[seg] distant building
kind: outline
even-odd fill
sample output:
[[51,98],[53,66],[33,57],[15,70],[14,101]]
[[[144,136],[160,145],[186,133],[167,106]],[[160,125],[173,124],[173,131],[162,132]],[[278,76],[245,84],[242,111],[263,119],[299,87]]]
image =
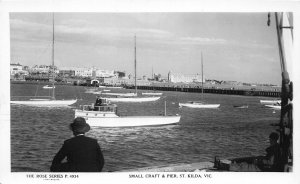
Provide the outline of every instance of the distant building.
[[10,64],[10,74],[13,75],[17,75],[15,74],[22,75],[27,75],[30,73],[22,68],[24,67],[18,63],[19,64],[12,64],[14,63]]
[[54,73],[58,73],[60,71],[58,71],[56,66],[52,67],[52,65],[36,65],[30,68],[32,69],[29,69],[30,71],[30,73],[35,74],[47,74],[52,73],[53,68],[54,69]]
[[88,77],[92,77],[92,72],[93,72],[92,68],[74,68],[75,74],[75,76]]
[[74,77],[75,75],[75,71],[73,70],[61,70],[60,68],[59,73],[59,75],[63,77]]
[[62,74],[64,73],[70,75],[79,77],[83,77],[100,78],[107,78],[118,77],[119,72],[115,72],[114,70],[102,70],[94,67],[90,68],[82,67],[61,67],[59,73]]
[[[175,83],[182,82],[187,83],[198,82],[202,82],[202,76],[198,74],[187,74],[173,73],[169,72],[168,75],[168,81],[171,82]],[[205,82],[205,77],[203,77],[203,82]]]
[[118,71],[113,72],[119,77],[117,78],[123,78],[127,75],[126,74],[125,72]]
[[115,70],[104,70],[96,69],[95,71],[96,77],[106,78],[117,77],[119,76],[113,71]]

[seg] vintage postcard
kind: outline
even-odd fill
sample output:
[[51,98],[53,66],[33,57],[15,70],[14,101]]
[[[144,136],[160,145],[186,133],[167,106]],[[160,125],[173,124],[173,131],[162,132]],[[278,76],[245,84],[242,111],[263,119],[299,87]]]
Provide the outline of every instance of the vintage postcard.
[[159,1],[121,1],[110,2],[98,1],[3,1],[1,12],[1,83],[3,87],[1,91],[0,118],[3,128],[1,132],[1,163],[0,184],[13,183],[153,183],[264,183],[268,181],[278,183],[296,183],[298,143],[297,106],[298,69],[299,51],[299,1],[263,1],[258,3],[229,1]]

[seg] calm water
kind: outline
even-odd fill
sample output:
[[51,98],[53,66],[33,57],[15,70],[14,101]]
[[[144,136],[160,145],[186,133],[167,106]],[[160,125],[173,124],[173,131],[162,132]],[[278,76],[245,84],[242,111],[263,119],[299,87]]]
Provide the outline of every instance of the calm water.
[[[167,114],[178,114],[182,116],[179,124],[159,127],[113,128],[93,128],[86,135],[97,139],[102,149],[106,162],[103,171],[118,171],[118,170],[161,165],[207,161],[213,161],[215,155],[221,158],[230,158],[265,154],[265,149],[268,145],[268,134],[276,129],[269,124],[278,122],[280,115],[279,110],[275,113],[271,110],[261,106],[258,100],[267,98],[261,97],[233,96],[225,95],[204,94],[205,101],[209,103],[221,103],[220,109],[198,109],[178,108],[178,102],[184,102],[192,100],[200,100],[202,94],[196,93],[164,92],[163,96],[158,102],[132,103],[118,103],[118,111],[120,115],[156,115],[164,113],[164,101],[167,101]],[[72,137],[72,133],[68,128],[74,117],[74,109],[80,105],[94,103],[96,95],[84,93],[84,87],[76,86],[56,86],[56,99],[71,99],[76,97],[82,99],[73,106],[65,108],[46,108],[11,105],[11,162],[12,172],[26,172],[30,171],[43,172],[48,172],[53,158],[62,145],[64,140]],[[44,89],[40,86],[31,84],[11,84],[11,96],[40,95],[48,95],[49,91]],[[235,109],[232,105],[242,105],[249,104],[249,109]],[[112,89],[111,92],[128,92],[131,90],[121,89]]]

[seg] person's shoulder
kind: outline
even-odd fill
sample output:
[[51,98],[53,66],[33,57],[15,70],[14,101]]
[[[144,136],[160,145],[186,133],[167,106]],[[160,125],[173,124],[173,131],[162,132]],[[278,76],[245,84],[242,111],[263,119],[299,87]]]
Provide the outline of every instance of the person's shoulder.
[[85,136],[84,135],[85,139],[92,141],[96,141],[97,143],[97,139]]
[[71,137],[73,138],[70,138],[64,141],[65,145],[66,144],[73,141],[76,137]]

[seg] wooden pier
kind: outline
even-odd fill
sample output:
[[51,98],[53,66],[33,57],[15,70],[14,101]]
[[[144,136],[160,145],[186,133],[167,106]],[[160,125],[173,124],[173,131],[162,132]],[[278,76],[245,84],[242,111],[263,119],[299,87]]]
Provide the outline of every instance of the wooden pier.
[[[270,97],[274,97],[278,98],[281,97],[281,93],[280,91],[276,91],[256,90],[239,89],[235,89],[209,88],[204,88],[203,91],[203,93],[219,94],[234,95],[251,96],[259,96]],[[202,89],[197,87],[196,88],[190,87],[177,87],[155,86],[138,86],[136,87],[140,90],[147,90],[166,91],[175,91],[182,92],[201,93],[202,91]],[[127,86],[124,88],[130,89],[134,89],[134,86]]]

